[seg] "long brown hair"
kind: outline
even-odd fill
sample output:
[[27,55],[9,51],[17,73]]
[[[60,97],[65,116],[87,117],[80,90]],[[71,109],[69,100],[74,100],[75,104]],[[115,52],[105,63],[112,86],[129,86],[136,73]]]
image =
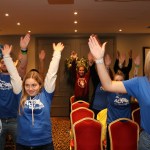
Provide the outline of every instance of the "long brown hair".
[[[20,113],[20,109],[23,109],[26,101],[27,99],[28,94],[27,93],[25,89],[25,83],[27,79],[31,78],[38,82],[41,88],[42,86],[43,88],[43,79],[41,75],[40,76],[39,72],[32,69],[32,70],[29,71],[25,76],[23,80],[22,87],[22,94],[19,106],[19,115]],[[40,90],[39,92],[41,92]]]
[[145,74],[148,78],[150,81],[150,51],[149,51],[146,56],[145,62],[144,71]]

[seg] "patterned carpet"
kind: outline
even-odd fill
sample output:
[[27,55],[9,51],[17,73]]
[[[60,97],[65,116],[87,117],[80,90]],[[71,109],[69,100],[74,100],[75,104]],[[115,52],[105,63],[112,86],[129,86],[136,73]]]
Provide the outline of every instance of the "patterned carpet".
[[54,146],[55,150],[69,150],[70,148],[69,149],[70,139],[70,120],[69,118],[57,117],[53,117],[51,118],[52,120],[52,131]]
[[[52,122],[52,133],[54,145],[55,150],[67,150],[71,149],[69,148],[70,140],[70,133],[69,135],[70,127],[70,119],[66,117],[65,118],[63,117],[53,117],[51,118]],[[6,145],[5,150],[15,150],[15,149],[12,139],[10,135],[9,134],[6,140]]]

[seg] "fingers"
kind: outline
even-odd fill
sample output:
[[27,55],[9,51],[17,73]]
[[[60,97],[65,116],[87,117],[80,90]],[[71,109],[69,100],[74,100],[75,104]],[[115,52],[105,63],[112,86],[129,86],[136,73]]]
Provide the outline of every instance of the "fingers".
[[64,47],[63,43],[60,42],[56,44],[54,42],[53,45],[53,49],[58,51],[62,51],[64,48]]

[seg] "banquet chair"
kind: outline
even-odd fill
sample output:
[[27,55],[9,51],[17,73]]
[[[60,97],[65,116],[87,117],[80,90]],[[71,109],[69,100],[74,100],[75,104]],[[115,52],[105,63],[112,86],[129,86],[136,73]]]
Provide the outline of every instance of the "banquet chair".
[[74,123],[73,127],[74,139],[74,150],[100,150],[104,149],[102,147],[102,139],[101,141],[102,134],[102,127],[101,123],[93,118],[86,117],[86,118],[81,119]]
[[79,100],[71,104],[71,111],[75,109],[80,107],[84,107],[89,108],[90,103],[89,105],[89,103],[82,100]]
[[75,101],[75,96],[73,94],[70,98],[70,104],[74,103]]
[[111,150],[137,150],[139,135],[139,125],[137,123],[130,119],[126,118],[121,118],[119,119],[118,119],[110,123],[108,127],[110,139],[110,142]]
[[138,109],[133,110],[131,114],[132,118],[132,120],[136,122],[136,124],[137,122],[139,126],[141,129],[140,122],[140,108],[136,108]]
[[85,107],[80,107],[76,109],[71,111],[70,116],[71,123],[70,138],[70,146],[73,150],[74,146],[74,139],[73,128],[73,124],[79,120],[87,117],[92,118],[94,119],[95,115],[93,111]]
[[93,111],[88,108],[84,107],[80,107],[78,108],[77,108],[71,111],[70,116],[71,121],[71,125],[72,125],[77,121],[83,118],[87,117],[94,118],[95,116]]

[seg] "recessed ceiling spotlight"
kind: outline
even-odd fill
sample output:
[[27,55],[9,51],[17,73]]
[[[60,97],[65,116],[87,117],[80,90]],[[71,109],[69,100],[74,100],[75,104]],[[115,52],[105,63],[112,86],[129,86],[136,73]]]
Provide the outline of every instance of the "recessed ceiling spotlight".
[[17,24],[19,27],[21,25],[19,21]]
[[8,17],[10,15],[7,13],[5,13],[5,16]]
[[122,32],[122,29],[119,29],[119,32]]
[[74,24],[77,24],[79,22],[75,21],[74,20]]
[[74,32],[79,32],[76,30],[74,30]]
[[28,33],[31,33],[30,29],[29,31],[28,29]]
[[76,11],[75,10],[74,15],[77,15],[79,13]]

